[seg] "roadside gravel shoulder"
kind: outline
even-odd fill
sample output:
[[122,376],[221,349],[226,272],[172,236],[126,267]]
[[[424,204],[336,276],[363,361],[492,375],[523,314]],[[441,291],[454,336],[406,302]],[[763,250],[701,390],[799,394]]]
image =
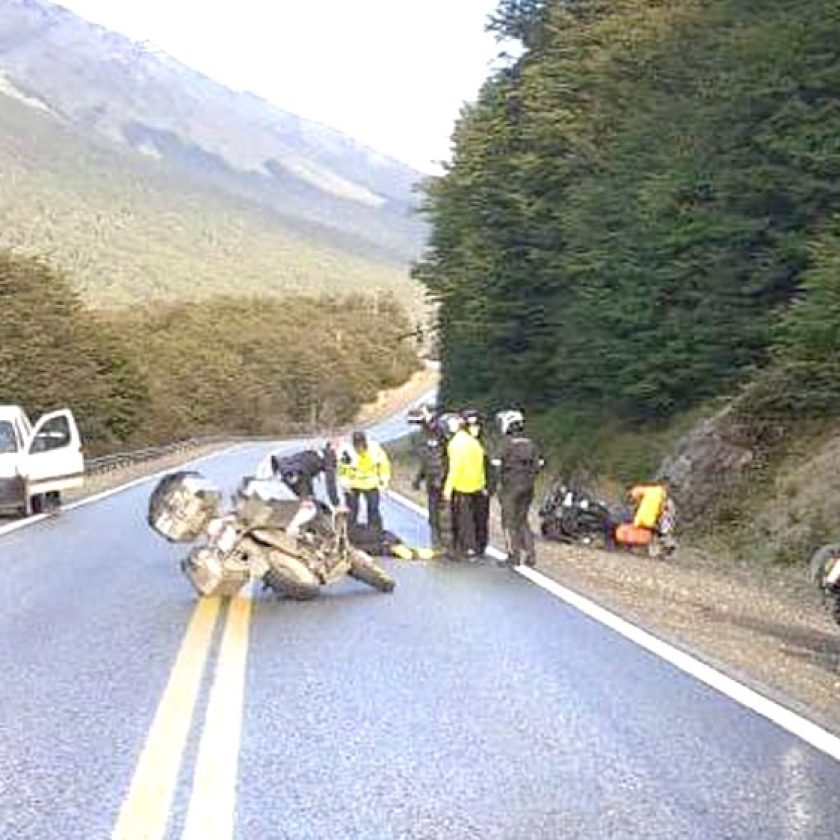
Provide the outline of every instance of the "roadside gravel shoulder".
[[[834,625],[802,569],[730,561],[685,548],[671,560],[657,560],[625,552],[609,552],[539,541],[537,566],[542,573],[659,637],[670,642],[840,735],[840,628]],[[410,487],[411,464],[401,463],[394,484],[396,490],[423,504],[426,499]],[[497,503],[493,503],[494,542],[500,544]]]

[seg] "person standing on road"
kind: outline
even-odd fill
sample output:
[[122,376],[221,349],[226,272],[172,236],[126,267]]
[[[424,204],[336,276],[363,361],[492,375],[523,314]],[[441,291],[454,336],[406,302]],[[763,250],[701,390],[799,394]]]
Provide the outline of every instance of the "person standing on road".
[[466,430],[463,418],[458,415],[450,415],[447,419],[448,430],[452,437],[447,447],[448,471],[444,489],[444,499],[450,503],[453,533],[453,558],[472,560],[479,555],[479,545],[476,533],[476,511],[481,496],[486,493],[485,451],[481,443]]
[[444,544],[442,523],[443,491],[447,473],[447,460],[445,436],[438,422],[438,418],[430,411],[423,413],[422,422],[423,440],[421,446],[419,467],[411,486],[418,491],[423,484],[426,488],[428,517],[432,547],[439,550]]
[[478,554],[484,556],[489,544],[490,497],[493,491],[492,472],[485,442],[483,418],[480,412],[474,409],[467,409],[462,412],[466,429],[481,445],[485,452],[485,475],[486,485],[484,490],[476,497],[474,505],[475,529]]
[[339,479],[345,494],[345,500],[348,508],[350,525],[358,525],[360,502],[364,496],[366,509],[366,520],[369,527],[377,532],[382,530],[382,520],[380,510],[380,496],[389,486],[391,475],[391,467],[387,452],[376,442],[368,439],[363,431],[355,431],[352,436],[350,446],[343,449],[339,461]]
[[544,465],[535,443],[524,434],[524,419],[521,411],[509,410],[498,413],[497,417],[503,440],[498,457],[492,461],[499,474],[499,487],[498,492],[501,509],[503,531],[507,557],[504,563],[512,567],[523,561],[528,566],[536,565],[536,554],[534,538],[529,526],[528,517],[534,494],[535,478]]

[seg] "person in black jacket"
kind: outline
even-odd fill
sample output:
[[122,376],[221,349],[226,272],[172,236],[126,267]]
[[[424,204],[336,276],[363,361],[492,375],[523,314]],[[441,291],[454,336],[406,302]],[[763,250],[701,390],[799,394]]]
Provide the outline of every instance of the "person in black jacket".
[[337,457],[334,449],[328,441],[319,449],[303,450],[286,456],[278,455],[271,455],[271,466],[273,474],[280,479],[300,498],[314,498],[314,481],[320,474],[324,475],[328,499],[334,508],[339,504],[336,476],[337,468]]
[[420,463],[412,485],[416,491],[425,484],[427,496],[427,505],[431,540],[433,548],[440,549],[445,543],[443,517],[444,507],[443,490],[448,468],[445,436],[439,425],[438,419],[431,411],[427,411],[422,417],[422,430],[423,438],[419,455]]
[[535,480],[544,463],[534,442],[524,434],[524,419],[521,412],[514,410],[500,412],[497,416],[503,439],[498,456],[492,462],[498,473],[498,493],[501,509],[503,530],[507,555],[506,564],[512,566],[523,562],[530,567],[536,564],[535,540],[528,521],[528,514],[533,500]]

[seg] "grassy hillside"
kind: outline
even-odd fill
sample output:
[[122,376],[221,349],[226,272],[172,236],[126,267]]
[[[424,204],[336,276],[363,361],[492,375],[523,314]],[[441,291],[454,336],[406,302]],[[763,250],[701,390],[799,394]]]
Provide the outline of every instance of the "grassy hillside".
[[88,303],[102,307],[152,300],[200,299],[222,294],[264,294],[270,296],[332,292],[391,292],[414,309],[421,296],[402,266],[365,252],[363,242],[283,217],[246,200],[237,200],[181,175],[156,160],[138,161],[134,156],[95,145],[49,116],[0,94],[0,246],[25,254],[39,254],[68,272]]
[[361,404],[374,398],[379,390],[400,385],[419,365],[411,342],[398,339],[407,331],[406,315],[392,299],[357,296],[310,298],[209,298],[201,302],[165,304],[116,312],[90,309],[71,288],[68,278],[37,261],[0,253],[0,404],[22,404],[32,414],[67,405],[74,410],[91,451],[136,444],[163,442],[201,434],[282,434],[292,424],[318,429],[352,420]]

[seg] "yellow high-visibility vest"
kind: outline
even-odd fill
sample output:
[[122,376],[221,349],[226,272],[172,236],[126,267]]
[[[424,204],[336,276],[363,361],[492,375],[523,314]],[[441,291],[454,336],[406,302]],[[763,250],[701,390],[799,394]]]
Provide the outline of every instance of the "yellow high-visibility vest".
[[353,490],[387,489],[391,476],[391,468],[390,461],[386,452],[379,444],[369,439],[366,451],[360,453],[351,447],[344,451],[349,455],[349,460],[339,456],[339,479],[343,486]]
[[448,459],[448,471],[443,494],[448,497],[454,492],[465,493],[476,493],[486,488],[485,462],[485,451],[480,441],[464,430],[459,430],[447,446]]

